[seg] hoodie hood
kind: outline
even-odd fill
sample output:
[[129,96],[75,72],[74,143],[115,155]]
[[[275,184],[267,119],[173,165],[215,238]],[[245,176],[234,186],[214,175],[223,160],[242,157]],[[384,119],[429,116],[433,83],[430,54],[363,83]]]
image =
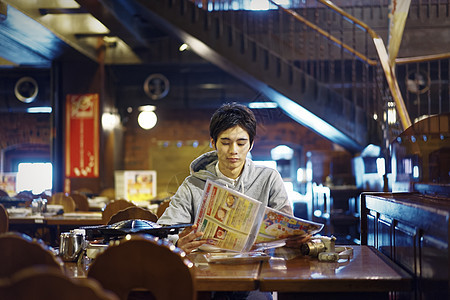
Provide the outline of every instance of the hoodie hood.
[[215,165],[218,160],[217,152],[214,150],[201,155],[191,162],[190,167],[190,174],[193,176],[206,181],[207,178],[214,179],[217,177],[215,170]]
[[[190,168],[190,174],[194,177],[204,181],[208,179],[214,180],[227,186],[229,185],[229,182],[222,179],[219,179],[216,173],[215,167],[218,161],[218,157],[217,152],[214,150],[203,154],[197,158],[191,163]],[[236,189],[244,193],[244,186],[250,183],[246,181],[253,181],[254,179],[250,179],[250,175],[255,167],[252,161],[247,158],[245,164],[244,169],[236,185]]]

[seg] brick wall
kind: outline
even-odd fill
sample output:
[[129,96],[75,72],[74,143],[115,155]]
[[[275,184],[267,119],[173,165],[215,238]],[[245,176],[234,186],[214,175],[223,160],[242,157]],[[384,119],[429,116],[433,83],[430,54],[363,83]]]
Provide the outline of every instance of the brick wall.
[[[124,165],[126,170],[141,170],[148,169],[157,171],[157,192],[162,196],[173,193],[181,182],[189,173],[189,165],[192,160],[202,153],[212,150],[209,145],[209,120],[213,111],[185,111],[156,112],[158,116],[158,123],[153,129],[145,131],[137,125],[137,112],[129,116],[128,121],[125,125]],[[252,152],[261,157],[270,155],[270,149],[282,143],[295,146],[302,149],[302,155],[306,155],[306,152],[312,149],[317,150],[330,150],[334,148],[332,143],[303,126],[278,113],[261,115],[258,111],[256,114],[258,121],[257,135]],[[307,160],[302,158],[303,162]]]
[[0,116],[0,147],[2,150],[24,144],[41,144],[50,145],[51,132],[50,127],[50,114],[38,114],[16,113],[2,113]]

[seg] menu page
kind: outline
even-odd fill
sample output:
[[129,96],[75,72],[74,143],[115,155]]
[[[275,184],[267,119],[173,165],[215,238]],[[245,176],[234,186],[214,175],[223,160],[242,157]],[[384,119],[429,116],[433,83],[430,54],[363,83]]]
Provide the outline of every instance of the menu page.
[[195,221],[198,226],[198,230],[204,233],[202,239],[207,239],[207,244],[213,248],[237,251],[248,251],[252,245],[255,238],[254,229],[256,220],[260,220],[260,211],[261,203],[238,192],[208,180],[205,186],[202,203]]
[[261,247],[266,248],[270,247],[270,243],[275,242],[273,245],[279,245],[281,241],[294,236],[304,236],[309,234],[312,235],[317,233],[322,230],[324,224],[309,221],[286,214],[266,206],[255,242],[255,246],[261,248]]

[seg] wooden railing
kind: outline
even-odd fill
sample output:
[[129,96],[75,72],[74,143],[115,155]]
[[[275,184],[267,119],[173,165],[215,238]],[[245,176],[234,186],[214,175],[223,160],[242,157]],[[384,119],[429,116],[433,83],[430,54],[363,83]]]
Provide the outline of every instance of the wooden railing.
[[[388,61],[388,56],[384,41],[376,31],[346,11],[353,11],[350,1],[336,1],[344,5],[350,4],[344,10],[330,1],[320,0],[290,1],[288,5],[278,5],[277,1],[269,0],[270,5],[266,11],[250,11],[249,1],[213,0],[193,0],[194,3],[224,20],[223,24],[239,28],[239,36],[230,35],[228,39],[237,39],[242,45],[243,50],[251,48],[251,43],[258,43],[267,48],[269,53],[278,53],[281,60],[289,62],[291,66],[299,69],[353,102],[354,105],[363,108],[367,113],[368,117],[376,119],[385,132],[385,139],[392,140],[399,133],[411,125],[410,111],[417,101],[405,105],[404,94],[409,100],[410,94],[404,81],[399,81],[396,76],[401,65],[412,64],[430,60],[446,60],[448,54],[406,59],[400,58],[396,60],[396,70],[392,69]],[[449,3],[435,3],[431,0],[413,1],[411,10],[421,18],[438,14],[441,10],[448,15]],[[356,1],[359,10],[367,11],[373,18],[383,19],[383,24],[388,24],[388,1],[363,1],[371,4],[366,7],[362,7],[361,1]],[[438,112],[448,110],[446,102],[441,100],[441,96],[432,95],[427,98],[440,98]],[[397,121],[386,117],[392,108],[396,109]],[[429,114],[435,110],[426,111],[418,109],[419,113]],[[437,76],[445,81],[445,71]],[[222,34],[226,34],[226,29],[222,27]],[[446,66],[444,61],[442,69]]]

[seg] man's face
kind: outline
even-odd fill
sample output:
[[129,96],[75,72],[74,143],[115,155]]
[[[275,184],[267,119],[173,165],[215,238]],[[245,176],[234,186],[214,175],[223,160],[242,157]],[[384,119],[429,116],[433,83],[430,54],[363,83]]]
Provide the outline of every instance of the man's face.
[[226,176],[234,179],[239,176],[245,163],[246,157],[252,146],[247,132],[239,126],[235,126],[220,133],[217,139],[216,145],[211,138],[211,142],[217,151],[220,171]]

